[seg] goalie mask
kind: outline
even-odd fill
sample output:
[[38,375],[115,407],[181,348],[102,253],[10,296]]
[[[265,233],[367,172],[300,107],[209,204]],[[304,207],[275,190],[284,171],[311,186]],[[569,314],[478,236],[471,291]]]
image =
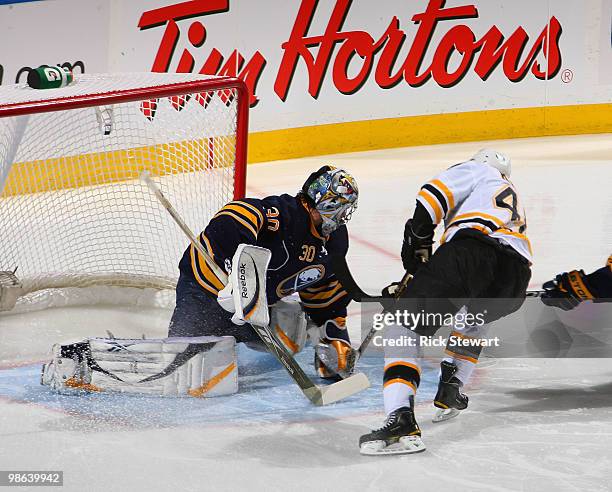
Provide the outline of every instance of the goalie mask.
[[357,207],[358,195],[358,190],[356,182],[352,175],[346,171],[332,166],[323,166],[306,180],[302,188],[302,193],[311,206],[319,212],[322,218],[321,231],[324,235],[329,235],[339,227],[347,223]]

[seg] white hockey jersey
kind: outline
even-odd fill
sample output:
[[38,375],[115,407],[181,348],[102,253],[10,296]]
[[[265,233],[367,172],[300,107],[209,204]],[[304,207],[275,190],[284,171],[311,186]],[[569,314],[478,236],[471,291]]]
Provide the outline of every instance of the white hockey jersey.
[[532,251],[530,242],[526,235],[526,217],[519,201],[518,195],[512,183],[496,169],[490,166],[470,160],[456,165],[439,174],[422,187],[417,197],[418,202],[424,206],[430,215],[434,224],[444,221],[445,230],[440,243],[448,242],[460,229],[469,228],[475,229],[511,247],[530,262],[532,262]]

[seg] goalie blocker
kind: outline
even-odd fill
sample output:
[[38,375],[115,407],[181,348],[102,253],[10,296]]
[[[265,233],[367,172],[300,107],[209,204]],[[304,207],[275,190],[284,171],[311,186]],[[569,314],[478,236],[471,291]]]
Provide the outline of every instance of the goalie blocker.
[[89,338],[79,342],[53,346],[53,360],[42,367],[41,383],[61,393],[96,392],[113,392],[143,394],[159,396],[209,397],[233,394],[238,391],[235,339],[231,337],[196,337],[192,338],[144,339]]

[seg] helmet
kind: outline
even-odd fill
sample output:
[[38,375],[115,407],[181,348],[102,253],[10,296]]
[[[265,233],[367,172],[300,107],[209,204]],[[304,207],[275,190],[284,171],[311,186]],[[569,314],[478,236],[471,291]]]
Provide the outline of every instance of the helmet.
[[327,165],[322,167],[317,171],[311,174],[302,187],[301,193],[308,203],[319,212],[323,220],[321,230],[324,235],[328,235],[349,220],[357,207],[358,189],[355,179],[347,171]]
[[480,163],[489,165],[494,168],[507,177],[510,177],[511,171],[511,161],[509,157],[499,152],[489,149],[481,149],[477,154],[472,157],[472,160]]

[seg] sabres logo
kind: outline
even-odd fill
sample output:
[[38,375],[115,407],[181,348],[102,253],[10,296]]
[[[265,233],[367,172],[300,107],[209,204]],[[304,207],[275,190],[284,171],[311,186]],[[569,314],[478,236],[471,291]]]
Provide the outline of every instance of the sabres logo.
[[281,281],[276,290],[279,297],[284,297],[300,290],[319,281],[324,277],[325,271],[325,267],[322,265],[311,265],[301,270],[295,274]]

